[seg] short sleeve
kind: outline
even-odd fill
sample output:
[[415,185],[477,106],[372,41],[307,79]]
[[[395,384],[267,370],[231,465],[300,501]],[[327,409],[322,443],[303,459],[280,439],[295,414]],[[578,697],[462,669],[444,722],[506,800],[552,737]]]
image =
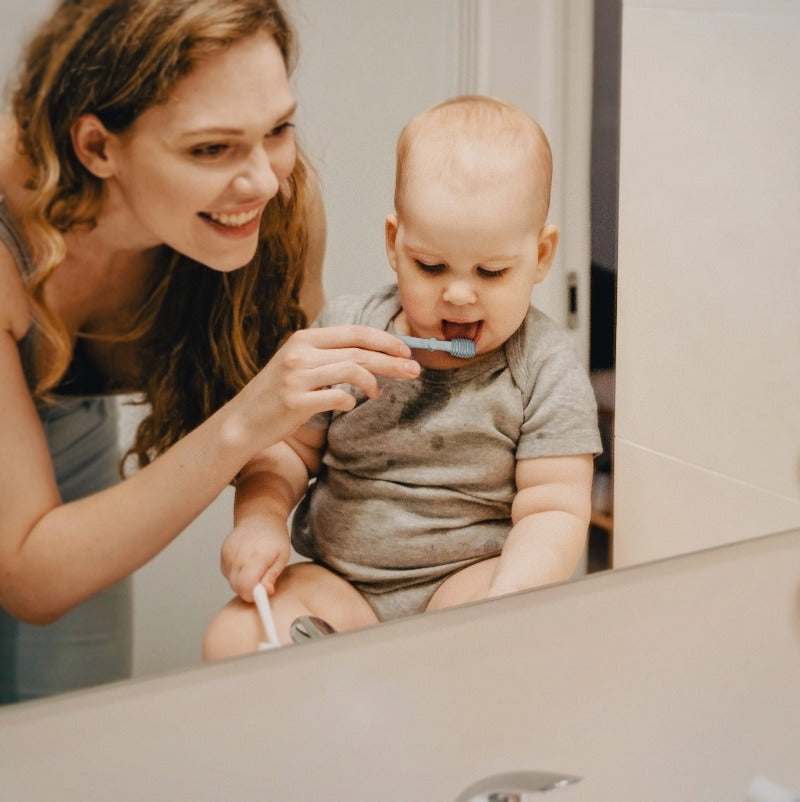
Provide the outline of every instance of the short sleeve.
[[512,359],[523,368],[515,371],[519,379],[523,402],[523,419],[516,453],[517,459],[584,454],[599,455],[602,451],[598,424],[596,399],[587,373],[577,357],[571,339],[549,319],[535,310],[536,314],[528,318],[526,330],[515,344],[517,349]]

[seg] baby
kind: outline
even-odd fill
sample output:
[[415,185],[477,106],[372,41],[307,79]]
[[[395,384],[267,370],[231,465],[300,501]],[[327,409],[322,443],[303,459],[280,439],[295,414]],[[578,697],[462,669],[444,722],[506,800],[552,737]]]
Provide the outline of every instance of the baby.
[[[594,456],[601,450],[592,387],[566,333],[530,303],[532,290],[550,271],[558,241],[557,227],[547,222],[552,168],[550,147],[541,128],[519,109],[491,97],[465,96],[446,101],[416,116],[402,131],[398,143],[394,211],[385,222],[386,250],[397,282],[366,298],[342,297],[327,305],[316,325],[363,324],[403,335],[444,340],[464,338],[475,343],[475,357],[463,359],[440,351],[415,351],[423,372],[417,380],[380,379],[378,397],[357,396],[356,409],[319,416],[244,468],[236,485],[235,526],[222,547],[222,568],[238,595],[212,620],[203,643],[206,660],[257,650],[264,638],[258,614],[250,602],[255,584],[262,583],[269,593],[280,639],[288,642],[290,622],[301,615],[318,615],[339,631],[564,580],[572,576],[584,548],[588,528]],[[290,544],[309,561],[290,564],[289,515],[297,503]]]

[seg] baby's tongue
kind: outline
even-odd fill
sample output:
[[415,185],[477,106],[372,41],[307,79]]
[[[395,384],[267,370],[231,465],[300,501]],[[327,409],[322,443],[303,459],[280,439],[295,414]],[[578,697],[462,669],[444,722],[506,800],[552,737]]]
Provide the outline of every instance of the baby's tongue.
[[474,340],[477,334],[479,324],[475,322],[471,323],[457,323],[444,320],[442,323],[442,329],[445,340],[451,340],[459,338]]

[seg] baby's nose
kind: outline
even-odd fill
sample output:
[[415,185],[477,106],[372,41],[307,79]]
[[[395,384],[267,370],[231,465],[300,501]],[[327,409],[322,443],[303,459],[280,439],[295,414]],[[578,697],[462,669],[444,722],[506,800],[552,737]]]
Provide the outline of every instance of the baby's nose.
[[443,297],[446,302],[455,305],[466,305],[476,303],[476,295],[468,281],[459,280],[450,282],[444,290]]

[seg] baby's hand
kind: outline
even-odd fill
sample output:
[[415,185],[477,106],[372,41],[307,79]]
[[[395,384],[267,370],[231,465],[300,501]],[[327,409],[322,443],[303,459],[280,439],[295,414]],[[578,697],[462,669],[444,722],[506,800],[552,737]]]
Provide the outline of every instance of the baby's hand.
[[263,584],[269,595],[274,591],[274,585],[287,563],[290,555],[290,540],[286,524],[262,520],[256,521],[246,521],[237,525],[227,536],[222,544],[220,561],[222,573],[227,579],[234,592],[247,602],[253,602],[253,589],[257,583]]

